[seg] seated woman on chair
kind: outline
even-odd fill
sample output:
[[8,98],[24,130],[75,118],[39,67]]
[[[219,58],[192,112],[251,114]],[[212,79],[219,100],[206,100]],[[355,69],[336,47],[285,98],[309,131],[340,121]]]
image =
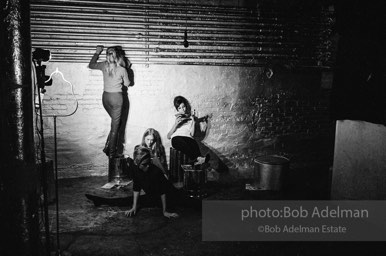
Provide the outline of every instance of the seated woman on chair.
[[194,138],[196,118],[194,114],[195,113],[191,114],[191,107],[188,101],[185,97],[181,96],[174,97],[174,106],[177,111],[176,118],[175,122],[171,129],[167,135],[167,138],[171,140],[172,147],[182,152],[189,157],[189,161],[193,163],[197,162],[201,164],[209,161],[209,154],[207,154],[205,158],[201,156],[201,153],[198,144]]
[[162,143],[160,135],[158,131],[152,128],[148,128],[144,133],[142,137],[142,140],[141,145],[137,145],[134,150],[134,152],[137,147],[142,146],[147,148],[150,150],[151,154],[152,163],[161,169],[167,177],[168,167],[166,159],[166,155],[164,147]]

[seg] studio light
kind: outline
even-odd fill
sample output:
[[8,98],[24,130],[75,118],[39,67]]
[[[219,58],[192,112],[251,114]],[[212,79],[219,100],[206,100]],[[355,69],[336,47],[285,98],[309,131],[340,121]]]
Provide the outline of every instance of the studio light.
[[35,48],[35,50],[32,54],[33,59],[36,63],[35,67],[36,69],[36,74],[38,87],[41,88],[43,93],[45,92],[45,91],[44,87],[52,84],[52,80],[48,82],[45,82],[49,77],[45,75],[45,70],[46,66],[45,65],[41,65],[42,62],[46,62],[50,60],[51,58],[51,53],[49,50],[45,50],[41,48]]
[[51,57],[51,52],[49,50],[45,50],[41,48],[36,48],[34,52],[33,53],[33,59],[37,61],[38,63],[45,62],[49,61]]

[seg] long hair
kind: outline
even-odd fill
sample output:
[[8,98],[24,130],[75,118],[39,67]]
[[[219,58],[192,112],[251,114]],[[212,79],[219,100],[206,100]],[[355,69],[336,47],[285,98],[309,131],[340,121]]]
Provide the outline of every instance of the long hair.
[[112,47],[108,47],[106,51],[106,54],[109,54],[109,52],[112,52],[113,59],[113,63],[107,62],[106,69],[107,72],[109,76],[111,76],[115,75],[115,69],[118,65],[119,66],[126,68],[126,63],[127,63],[124,50],[119,46],[110,46]]
[[147,147],[145,140],[145,139],[148,135],[152,135],[154,139],[154,141],[153,145],[149,148],[151,152],[152,157],[157,157],[160,161],[165,171],[168,170],[166,155],[165,149],[162,143],[161,137],[158,131],[152,128],[148,128],[144,133],[142,139],[141,146],[143,147]]
[[186,114],[190,115],[191,113],[191,106],[189,102],[185,97],[181,96],[176,96],[174,99],[173,103],[175,107],[176,110],[178,110],[178,106],[179,107],[181,103],[184,103],[186,108]]
[[141,146],[147,147],[145,140],[145,139],[148,135],[152,135],[154,138],[154,142],[152,146],[150,148],[152,155],[159,157],[164,155],[165,154],[165,150],[163,145],[162,144],[161,138],[159,132],[156,130],[152,128],[148,128],[144,133],[142,139]]

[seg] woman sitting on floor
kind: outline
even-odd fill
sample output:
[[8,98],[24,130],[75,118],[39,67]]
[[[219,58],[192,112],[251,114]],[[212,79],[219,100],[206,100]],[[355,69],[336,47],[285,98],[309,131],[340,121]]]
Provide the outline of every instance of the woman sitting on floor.
[[[140,206],[145,207],[149,207],[162,205],[163,215],[168,218],[173,217],[178,217],[178,214],[167,211],[167,207],[184,206],[201,210],[201,200],[189,197],[189,195],[185,191],[175,188],[165,177],[161,169],[152,163],[150,150],[147,147],[137,146],[134,152],[133,181],[133,196],[130,196],[118,198],[111,198],[88,194],[85,196],[90,200],[92,200],[95,206],[105,205],[124,206],[130,205],[131,201],[133,203],[131,209],[125,212],[125,216],[132,216],[136,214]],[[140,196],[141,189],[146,193]]]
[[165,150],[163,145],[161,139],[160,135],[158,131],[152,128],[148,128],[144,133],[142,137],[142,140],[141,145],[136,146],[134,150],[134,152],[137,147],[142,146],[147,148],[150,150],[151,154],[152,163],[156,166],[160,168],[166,176],[167,178],[168,167],[167,163]]

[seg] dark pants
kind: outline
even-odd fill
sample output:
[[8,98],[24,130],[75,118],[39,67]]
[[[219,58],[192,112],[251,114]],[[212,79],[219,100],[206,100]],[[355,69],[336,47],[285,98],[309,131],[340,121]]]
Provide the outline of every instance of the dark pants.
[[183,153],[189,157],[191,161],[193,161],[197,159],[197,157],[201,156],[200,150],[196,140],[189,137],[179,136],[175,136],[177,137],[173,137],[171,141],[172,147],[179,151],[183,152]]
[[110,157],[117,156],[117,149],[118,133],[120,126],[123,101],[122,93],[120,92],[113,93],[107,92],[103,92],[102,101],[104,107],[107,112],[111,118],[111,126],[109,134],[105,145],[109,148],[107,152]]

